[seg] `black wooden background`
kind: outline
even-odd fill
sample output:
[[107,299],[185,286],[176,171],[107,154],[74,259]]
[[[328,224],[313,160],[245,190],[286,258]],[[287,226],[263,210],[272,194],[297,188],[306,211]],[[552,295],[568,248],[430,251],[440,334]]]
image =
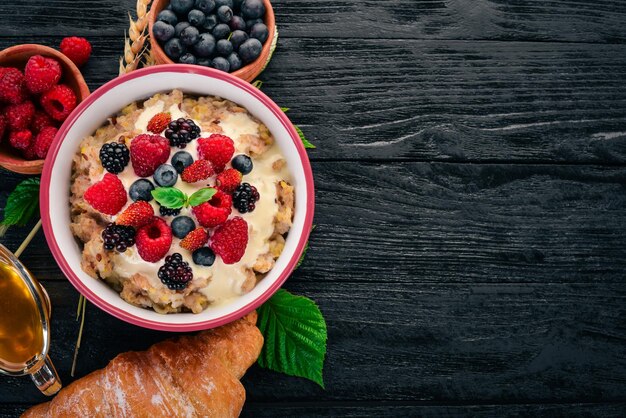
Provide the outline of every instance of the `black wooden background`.
[[[285,288],[316,299],[327,319],[329,334],[324,390],[309,382],[253,367],[244,379],[248,397],[244,416],[626,416],[626,24],[626,2],[615,0],[275,0],[274,4],[281,35],[275,58],[261,77],[265,90],[279,105],[292,108],[289,115],[319,148],[310,152],[317,189],[316,227],[306,262],[290,279]],[[65,35],[86,36],[93,44],[95,53],[83,72],[92,90],[116,76],[129,10],[135,6],[132,0],[22,0],[0,2],[0,48],[27,41],[56,46]],[[79,295],[60,273],[40,233],[22,257],[49,290],[53,304],[53,342],[51,354],[67,385],[78,325],[74,320]],[[121,351],[144,349],[169,335],[133,327],[89,306],[77,370],[78,377],[104,366]],[[13,416],[44,399],[28,379],[0,378],[0,417]],[[0,204],[23,177],[2,171]],[[1,242],[15,250],[29,230],[13,228]]]

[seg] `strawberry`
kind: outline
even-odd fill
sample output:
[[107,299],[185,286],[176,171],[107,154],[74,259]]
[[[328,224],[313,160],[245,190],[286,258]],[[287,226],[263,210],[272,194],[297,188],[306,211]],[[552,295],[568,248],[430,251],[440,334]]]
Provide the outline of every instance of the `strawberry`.
[[235,169],[231,168],[224,171],[217,176],[216,182],[217,188],[227,193],[233,193],[242,181],[242,173]]
[[168,126],[171,121],[171,117],[170,113],[165,112],[163,113],[159,113],[152,117],[147,126],[147,130],[155,134],[159,134],[163,132]]
[[127,201],[127,194],[122,183],[118,177],[110,173],[106,173],[102,180],[89,187],[84,194],[84,199],[96,210],[104,214],[111,215],[115,215],[123,208]]
[[211,228],[220,225],[226,221],[232,210],[232,200],[231,196],[219,190],[210,201],[201,204],[192,208],[192,212],[202,227]]
[[39,94],[49,90],[58,83],[61,78],[62,72],[60,64],[55,59],[44,57],[40,55],[33,55],[28,61],[24,70],[26,86],[31,93],[35,94]]
[[194,183],[199,181],[204,180],[215,174],[213,166],[209,161],[205,160],[197,160],[185,169],[181,175],[182,180],[188,183]]
[[128,207],[120,214],[116,220],[116,224],[121,225],[132,226],[136,228],[139,228],[152,222],[154,215],[154,211],[152,205],[145,201],[137,201]]
[[8,126],[11,130],[16,131],[24,130],[28,129],[35,113],[35,108],[32,102],[27,101],[20,104],[10,105],[6,107],[5,112]]
[[131,142],[130,148],[131,154],[131,162],[136,175],[140,177],[147,177],[153,175],[157,167],[168,161],[170,153],[169,143],[167,139],[158,135],[153,135],[143,134],[134,138]]
[[41,159],[45,159],[48,153],[50,146],[56,135],[58,130],[54,126],[49,126],[43,128],[37,135],[34,142],[34,152],[37,157]]
[[210,161],[217,172],[221,172],[230,161],[234,153],[235,149],[233,140],[227,136],[219,134],[212,134],[209,138],[199,138],[197,147],[200,158]]
[[239,216],[229,220],[222,225],[216,228],[211,238],[210,248],[214,251],[215,254],[220,256],[225,264],[234,264],[241,260],[245,252],[248,242],[248,225],[246,221]]
[[141,258],[146,261],[154,263],[162,259],[166,255],[170,248],[172,243],[172,232],[170,228],[164,220],[160,218],[154,217],[152,222],[140,228],[137,232],[135,239],[138,252]]
[[185,249],[192,252],[200,248],[206,244],[209,240],[209,236],[205,229],[201,228],[197,228],[192,231],[180,242],[180,246]]

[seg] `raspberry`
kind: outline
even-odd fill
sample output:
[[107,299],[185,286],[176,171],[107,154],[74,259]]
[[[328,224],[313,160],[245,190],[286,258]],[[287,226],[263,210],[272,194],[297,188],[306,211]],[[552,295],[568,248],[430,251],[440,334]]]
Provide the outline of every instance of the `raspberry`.
[[135,243],[135,238],[136,232],[134,228],[129,226],[118,225],[114,223],[110,223],[102,232],[103,245],[104,249],[109,251],[116,250],[121,253],[125,252],[128,247],[132,247]]
[[25,151],[31,146],[32,140],[32,133],[26,129],[21,131],[14,131],[10,132],[9,137],[9,143],[15,148],[19,150]]
[[34,143],[34,152],[37,157],[41,159],[45,159],[48,153],[50,146],[56,135],[58,131],[56,127],[44,127],[39,133],[36,137]]
[[35,55],[30,58],[27,63],[24,70],[26,86],[31,93],[36,94],[42,93],[49,90],[60,81],[62,73],[60,64],[54,59],[44,57],[40,55]]
[[140,201],[133,203],[129,206],[120,214],[115,222],[119,225],[131,226],[137,228],[139,228],[152,222],[154,215],[154,210],[150,203],[143,201]]
[[227,163],[229,163],[234,153],[235,148],[232,139],[227,136],[218,134],[214,134],[207,138],[200,138],[198,141],[198,151],[200,158],[206,159],[212,163],[216,171],[219,172],[223,171]]
[[248,241],[248,225],[246,221],[240,217],[235,217],[217,228],[212,235],[210,247],[216,255],[220,256],[225,264],[233,264],[241,260],[245,252]]
[[36,110],[33,117],[31,124],[31,130],[34,134],[38,134],[44,127],[51,126],[55,126],[54,121],[50,117],[50,116],[43,112]]
[[242,178],[242,174],[237,170],[231,168],[224,171],[217,176],[216,182],[217,188],[227,193],[231,193],[235,191],[241,182]]
[[165,163],[169,158],[170,152],[169,143],[163,136],[143,134],[134,138],[131,142],[130,150],[131,152],[131,162],[136,175],[143,177],[152,176],[158,166]]
[[60,51],[79,67],[85,64],[88,60],[91,54],[92,50],[91,44],[84,38],[80,37],[67,37],[62,40],[60,46]]
[[208,242],[209,236],[205,229],[201,228],[197,228],[192,231],[180,242],[180,246],[185,249],[192,252],[202,247]]
[[117,176],[106,172],[102,180],[89,187],[84,194],[84,199],[96,210],[104,214],[111,215],[115,215],[123,208],[127,201],[127,194],[122,183]]
[[40,102],[47,114],[57,121],[64,121],[75,107],[76,107],[77,101],[76,97],[72,89],[65,85],[59,84],[43,94],[40,99]]
[[197,160],[185,169],[181,175],[182,180],[188,183],[194,183],[203,180],[207,179],[211,176],[215,174],[212,165],[209,161],[205,160]]
[[118,174],[122,172],[130,160],[130,152],[124,143],[112,142],[111,143],[107,143],[102,146],[99,153],[99,157],[103,167],[109,172],[114,174]]
[[171,117],[169,113],[159,113],[152,117],[147,126],[147,130],[155,134],[159,134],[164,131],[167,127],[171,120]]
[[151,223],[139,229],[136,236],[136,244],[138,252],[141,258],[148,262],[157,262],[165,256],[171,247],[172,239],[172,233],[170,228],[164,220],[155,217]]
[[8,127],[14,131],[19,131],[28,129],[35,112],[35,108],[32,102],[26,101],[25,103],[10,105],[6,107],[5,111]]
[[219,190],[210,201],[201,204],[192,208],[192,212],[200,224],[201,225],[207,228],[215,227],[225,222],[232,211],[232,200],[231,196]]
[[0,141],[1,143],[4,137],[4,134],[7,128],[7,123],[6,118],[3,113],[0,113]]
[[200,136],[200,127],[198,127],[192,119],[179,118],[175,121],[170,122],[164,134],[166,138],[168,138],[172,147],[185,148],[188,143]]
[[25,160],[34,160],[38,159],[38,158],[35,151],[35,141],[31,141],[31,142],[30,146],[26,149],[22,151],[22,154]]
[[0,68],[0,101],[12,104],[18,104],[24,101],[28,95],[24,85],[25,81],[22,72],[15,68]]
[[162,283],[167,286],[171,290],[182,290],[186,288],[189,282],[193,281],[193,273],[191,268],[187,262],[183,261],[181,254],[175,253],[166,258],[164,265],[159,268],[158,272],[158,276]]

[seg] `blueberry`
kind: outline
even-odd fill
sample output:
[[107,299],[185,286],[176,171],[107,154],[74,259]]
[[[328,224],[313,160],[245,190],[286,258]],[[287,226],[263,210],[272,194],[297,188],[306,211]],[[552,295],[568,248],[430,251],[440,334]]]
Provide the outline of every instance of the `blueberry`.
[[216,40],[211,34],[207,33],[200,34],[200,39],[196,45],[194,46],[194,50],[197,56],[205,58],[210,56],[214,53],[216,44]]
[[165,42],[169,40],[174,37],[175,33],[174,27],[170,24],[163,21],[156,21],[153,26],[153,32],[156,39],[162,42]]
[[154,198],[151,193],[155,188],[153,184],[149,180],[145,179],[139,179],[132,184],[129,189],[129,194],[130,198],[134,201],[150,201]]
[[243,44],[247,39],[248,41],[249,37],[247,33],[242,30],[236,30],[232,32],[232,37],[231,35],[230,40],[233,46],[234,50],[238,50],[241,44]]
[[246,20],[246,26],[249,31],[255,24],[260,23],[264,23],[263,19],[259,18],[255,19]]
[[237,53],[233,52],[227,58],[228,61],[230,65],[230,72],[235,71],[239,69],[243,66],[241,59]]
[[157,21],[162,21],[174,26],[178,23],[178,20],[176,14],[170,10],[162,10],[158,15],[157,17]]
[[217,57],[213,59],[212,63],[212,67],[218,70],[224,71],[225,72],[229,72],[230,68],[230,66],[229,61],[222,57]]
[[224,6],[225,5],[231,8],[231,10],[234,6],[234,4],[233,0],[216,0],[216,7]]
[[234,5],[233,9],[235,10],[239,10],[240,9],[243,2],[243,0],[233,0]]
[[225,57],[229,56],[233,51],[233,47],[232,42],[226,39],[222,39],[217,42],[216,49],[218,54]]
[[267,26],[263,23],[257,23],[251,28],[250,33],[250,37],[258,39],[261,43],[265,43],[269,35],[269,32]]
[[258,58],[261,53],[262,49],[262,45],[259,40],[254,38],[250,38],[241,45],[239,49],[239,54],[243,62],[246,64],[251,62]]
[[249,174],[253,170],[253,165],[252,161],[250,157],[244,154],[240,154],[233,158],[231,163],[233,168],[245,175]]
[[199,39],[199,33],[198,29],[192,26],[190,26],[186,28],[181,32],[180,39],[183,44],[187,46],[191,46],[197,43]]
[[210,13],[214,10],[215,6],[215,0],[195,0],[194,4],[196,9],[197,9],[204,13],[205,15]]
[[181,42],[179,38],[172,38],[165,44],[164,49],[165,52],[170,59],[177,61],[180,57],[180,56],[186,52],[186,48]]
[[179,58],[179,62],[185,64],[196,64],[197,60],[195,56],[194,55],[190,53],[186,53]]
[[234,15],[230,21],[229,23],[229,27],[230,27],[232,31],[238,30],[242,30],[242,31],[246,30],[246,26],[245,21],[241,16],[235,15]]
[[194,5],[194,0],[171,0],[170,5],[172,6],[172,10],[179,15],[187,15]]
[[176,170],[172,165],[166,164],[161,164],[156,170],[153,176],[154,181],[158,186],[165,187],[170,187],[175,185],[178,179],[178,174]]
[[[171,164],[176,170],[181,175],[184,169],[191,165],[195,161],[189,152],[183,151],[179,151],[174,154],[171,159]],[[200,64],[200,61],[197,62]]]
[[208,31],[212,31],[216,26],[218,24],[218,20],[217,15],[214,14],[206,16],[203,26],[204,29]]
[[180,37],[181,32],[188,27],[191,26],[189,22],[179,22],[175,27],[175,35],[176,37]]
[[228,37],[230,33],[230,27],[226,24],[222,23],[215,26],[215,27],[212,31],[213,36],[217,39],[223,39]]
[[216,256],[210,248],[206,247],[202,247],[192,253],[192,258],[194,263],[198,265],[205,266],[210,266],[214,264]]
[[246,19],[255,19],[263,17],[265,14],[265,8],[264,4],[262,0],[246,0],[242,3],[241,8],[242,16]]
[[198,59],[196,64],[199,65],[207,67],[211,67],[211,59],[209,58],[200,58],[202,59]]
[[233,12],[231,8],[227,6],[220,6],[217,10],[217,16],[220,21],[226,23],[230,22],[233,17]]
[[171,227],[173,235],[178,238],[181,239],[185,238],[191,231],[195,229],[196,226],[194,222],[190,217],[186,216],[177,216],[171,223]]
[[189,12],[188,17],[188,22],[192,25],[197,27],[201,27],[203,24],[205,20],[205,14],[199,10],[194,9]]

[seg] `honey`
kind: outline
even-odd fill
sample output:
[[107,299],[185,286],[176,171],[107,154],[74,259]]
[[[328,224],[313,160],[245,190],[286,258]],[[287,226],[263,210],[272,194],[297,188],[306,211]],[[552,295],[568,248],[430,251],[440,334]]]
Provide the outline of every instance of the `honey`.
[[9,371],[18,371],[24,369],[29,361],[36,357],[40,356],[44,348],[44,336],[40,314],[35,299],[31,293],[27,284],[20,276],[14,267],[0,260],[0,367]]

